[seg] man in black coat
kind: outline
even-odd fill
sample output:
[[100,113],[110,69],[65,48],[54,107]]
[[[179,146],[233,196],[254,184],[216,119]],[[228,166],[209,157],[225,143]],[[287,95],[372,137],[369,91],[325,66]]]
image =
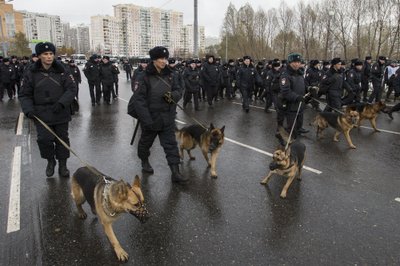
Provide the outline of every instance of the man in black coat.
[[15,69],[11,63],[10,62],[9,58],[3,58],[3,61],[1,65],[0,63],[0,101],[2,101],[4,94],[4,90],[6,90],[9,98],[11,101],[14,97],[14,93],[12,88],[13,80],[15,80]]
[[89,88],[92,106],[95,106],[96,102],[99,106],[100,104],[101,95],[100,74],[100,66],[99,61],[100,61],[99,57],[95,54],[90,57],[89,61],[85,64],[83,71],[88,81]]
[[272,112],[268,109],[272,106],[272,102],[274,105],[274,107],[277,113],[277,123],[278,127],[283,126],[284,118],[284,112],[282,112],[282,108],[279,107],[278,95],[280,92],[280,75],[281,77],[280,63],[279,61],[275,62],[275,60],[272,64],[272,69],[268,71],[264,78],[264,91],[263,95],[266,99],[266,105],[264,111],[267,113]]
[[342,105],[348,105],[354,103],[360,103],[361,97],[361,90],[362,74],[363,62],[359,60],[355,60],[353,65],[351,69],[346,73],[346,82],[348,86],[347,94],[342,100]]
[[39,60],[26,70],[24,74],[20,97],[21,107],[24,114],[28,117],[34,120],[37,132],[37,141],[42,158],[47,159],[46,175],[49,177],[53,175],[56,162],[56,158],[59,162],[59,175],[62,177],[69,177],[69,171],[66,165],[70,152],[46,129],[34,118],[35,116],[43,121],[65,142],[69,145],[68,130],[68,125],[71,120],[71,113],[70,106],[76,94],[76,88],[73,76],[69,72],[62,64],[54,59],[55,51],[55,47],[52,43],[46,42],[39,42],[35,48]]
[[342,70],[342,62],[340,58],[333,58],[331,62],[331,67],[329,71],[324,75],[321,81],[321,86],[327,87],[327,105],[323,111],[332,111],[334,107],[337,110],[341,108],[342,104],[341,99],[343,92],[343,82],[344,80]]
[[131,78],[132,74],[132,70],[133,68],[131,64],[128,60],[124,60],[123,67],[123,68],[126,73],[126,77],[128,82]]
[[198,68],[197,69],[196,64],[194,60],[190,60],[188,63],[189,67],[187,68],[186,69],[183,75],[184,80],[185,84],[185,95],[183,105],[184,109],[185,108],[187,104],[191,100],[193,95],[195,109],[197,111],[199,111],[199,104],[200,82],[200,72]]
[[213,55],[206,55],[206,62],[203,64],[202,69],[203,87],[204,85],[207,97],[207,99],[208,105],[211,107],[213,103],[213,100],[216,100],[218,92],[218,88],[220,80],[220,70],[218,65],[216,65],[214,61],[215,59]]
[[248,114],[249,110],[249,104],[252,97],[253,90],[256,85],[262,85],[262,81],[256,70],[251,62],[250,56],[243,56],[243,65],[239,69],[237,73],[237,86],[242,94],[242,107]]
[[304,76],[303,75],[304,72],[300,70],[302,58],[300,54],[296,53],[292,53],[288,55],[287,65],[286,69],[282,73],[280,79],[280,93],[279,98],[283,101],[282,106],[284,109],[287,122],[287,130],[289,133],[294,124],[293,138],[296,138],[299,134],[303,134],[309,131],[303,128],[303,117],[304,103],[300,108],[300,110],[295,125],[294,125],[296,114],[300,104],[300,102],[304,102],[305,88]]
[[385,62],[386,64],[386,57],[384,56],[379,56],[378,61],[379,62],[374,63],[371,68],[371,76],[373,88],[373,91],[368,100],[369,103],[372,103],[375,99],[375,103],[381,100],[382,92],[384,88],[383,80],[386,67]]
[[362,86],[363,98],[363,102],[367,102],[367,95],[369,88],[369,84],[371,77],[371,67],[372,57],[370,56],[366,56],[365,59],[363,66],[362,75]]
[[138,80],[139,80],[141,75],[144,74],[145,71],[147,67],[148,63],[147,59],[141,59],[138,66],[135,70],[131,79],[131,87],[133,93],[138,85]]
[[78,100],[79,96],[79,85],[81,82],[81,74],[79,69],[76,65],[74,60],[70,60],[68,64],[69,70],[69,72],[73,75],[76,87],[76,97]]
[[[309,64],[310,67],[308,68],[306,72],[305,81],[306,91],[310,93],[313,98],[317,99],[322,95],[318,94],[319,86],[319,85],[322,78],[322,73],[323,73],[319,68],[320,65],[319,60],[311,60]],[[313,109],[317,111],[318,112],[322,111],[319,106],[319,102],[310,98],[309,98],[305,100],[306,104],[310,102],[313,107]]]
[[106,103],[109,105],[111,104],[111,96],[113,89],[115,78],[115,74],[117,73],[118,69],[116,69],[110,61],[110,58],[107,56],[103,56],[102,63],[100,66],[100,72],[99,70],[101,83],[102,84],[104,101]]
[[176,103],[182,98],[182,90],[180,82],[167,65],[167,61],[169,53],[166,47],[158,46],[150,50],[149,54],[152,61],[147,67],[145,72],[139,78],[138,87],[135,87],[135,91],[133,96],[135,109],[139,119],[142,131],[138,146],[138,155],[142,162],[142,171],[148,173],[155,173],[149,162],[150,149],[156,137],[159,136],[160,143],[163,148],[172,173],[171,178],[172,181],[182,183],[189,180],[179,172],[180,157],[175,134]]

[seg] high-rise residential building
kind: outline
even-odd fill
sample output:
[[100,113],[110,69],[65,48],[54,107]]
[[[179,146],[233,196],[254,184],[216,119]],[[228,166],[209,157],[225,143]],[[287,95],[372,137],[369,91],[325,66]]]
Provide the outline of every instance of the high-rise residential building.
[[114,16],[121,21],[121,41],[122,45],[121,53],[125,55],[134,56],[146,56],[151,48],[158,45],[162,45],[167,47],[173,56],[174,51],[181,49],[181,33],[183,25],[183,13],[169,10],[165,10],[157,8],[147,7],[143,7],[131,4],[120,4],[114,6]]
[[80,24],[76,26],[71,27],[69,23],[63,23],[64,35],[64,45],[68,48],[73,48],[76,54],[77,53],[84,54],[89,52],[90,50],[90,42],[89,27],[83,24]]
[[115,55],[122,55],[123,50],[122,45],[122,38],[121,34],[122,30],[121,20],[118,18],[110,16],[103,16],[98,15],[98,16],[91,16],[90,37],[90,46],[92,51],[100,54]]
[[0,0],[0,55],[7,56],[7,52],[10,44],[10,40],[14,37],[16,33],[20,32],[24,32],[23,22],[23,18],[22,14],[14,10],[12,4],[6,4],[4,0]]
[[59,16],[50,15],[46,14],[36,13],[25,11],[18,11],[23,14],[23,22],[26,35],[29,41],[38,41],[36,40],[44,41],[48,41],[54,43],[56,47],[60,47],[64,46],[64,32],[63,25]]
[[[182,28],[181,35],[181,47],[180,56],[184,57],[185,58],[192,57],[194,53],[194,28],[192,24],[188,24],[190,25],[186,25]],[[204,51],[206,46],[205,45],[205,31],[204,26],[199,26],[198,29],[199,47],[198,51]]]

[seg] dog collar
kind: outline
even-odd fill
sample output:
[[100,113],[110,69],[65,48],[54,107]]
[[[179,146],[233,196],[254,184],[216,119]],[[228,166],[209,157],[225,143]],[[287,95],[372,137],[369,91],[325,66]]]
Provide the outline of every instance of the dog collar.
[[111,211],[111,209],[108,197],[110,189],[112,182],[108,180],[103,176],[103,177],[105,184],[103,190],[103,199],[102,204],[106,214],[111,217],[113,217],[117,214],[116,213],[115,211]]

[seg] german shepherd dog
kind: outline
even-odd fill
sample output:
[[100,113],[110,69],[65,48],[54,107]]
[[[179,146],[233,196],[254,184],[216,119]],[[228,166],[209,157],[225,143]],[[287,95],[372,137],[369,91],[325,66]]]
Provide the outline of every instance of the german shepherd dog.
[[[304,164],[306,147],[304,144],[297,140],[296,140],[289,145],[287,150],[285,152],[285,147],[280,147],[274,152],[273,157],[273,161],[269,164],[270,171],[267,176],[262,179],[261,184],[267,184],[273,174],[284,176],[288,179],[282,190],[280,196],[282,198],[286,198],[288,189],[296,176],[298,180],[301,180],[301,176],[302,168]],[[280,134],[285,140],[287,142],[287,134],[283,128],[279,129]]]
[[375,104],[361,103],[347,106],[345,111],[350,111],[350,110],[359,112],[360,118],[358,123],[358,127],[360,127],[361,121],[365,119],[368,119],[375,132],[380,132],[380,131],[376,126],[376,118],[377,118],[380,111],[385,111],[386,107],[386,104],[381,101],[377,102],[373,103]]
[[[180,129],[176,129],[176,136],[179,143],[180,155],[182,161],[184,158],[184,150],[186,150],[189,156],[189,160],[195,160],[195,157],[191,155],[191,150],[195,148],[198,144],[209,167],[211,167],[211,178],[217,178],[218,176],[216,170],[216,166],[217,158],[219,154],[221,148],[224,142],[224,133],[225,125],[221,128],[215,128],[211,122],[209,129],[206,129],[199,125],[191,125]],[[211,159],[209,159],[208,154],[209,152],[211,155]]]
[[356,147],[352,142],[350,135],[350,130],[354,127],[356,127],[359,121],[359,112],[350,110],[344,113],[345,114],[341,114],[334,112],[322,112],[317,115],[315,119],[314,124],[317,128],[316,134],[318,139],[322,137],[322,131],[330,126],[336,130],[333,140],[338,143],[338,137],[341,132],[343,132],[348,143],[351,149],[355,149]]
[[72,195],[78,210],[79,219],[86,219],[87,215],[81,206],[86,200],[89,203],[92,213],[98,216],[103,226],[105,232],[114,250],[119,261],[126,261],[129,257],[127,252],[121,246],[115,235],[111,224],[116,221],[122,213],[129,213],[133,215],[143,223],[149,218],[149,214],[144,204],[144,198],[141,189],[140,180],[138,176],[135,177],[132,186],[122,180],[118,181],[104,175],[92,167],[81,167],[72,175],[71,184]]

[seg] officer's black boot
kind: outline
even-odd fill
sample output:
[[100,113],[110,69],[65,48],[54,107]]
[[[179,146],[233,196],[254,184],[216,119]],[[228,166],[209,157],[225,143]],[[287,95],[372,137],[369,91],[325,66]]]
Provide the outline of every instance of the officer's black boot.
[[178,164],[173,164],[175,165],[170,165],[171,173],[171,178],[172,182],[183,183],[184,183],[190,180],[179,172],[179,168]]
[[144,160],[142,162],[142,172],[153,174],[154,172],[154,170],[150,164],[148,159]]
[[56,164],[56,160],[53,158],[49,159],[48,160],[47,158],[48,162],[46,169],[46,176],[49,177],[53,176],[54,175],[54,171]]
[[62,177],[66,178],[70,176],[70,173],[68,169],[67,168],[67,164],[66,166],[67,160],[65,159],[60,159],[59,162],[59,166],[58,173],[59,171],[59,176]]

